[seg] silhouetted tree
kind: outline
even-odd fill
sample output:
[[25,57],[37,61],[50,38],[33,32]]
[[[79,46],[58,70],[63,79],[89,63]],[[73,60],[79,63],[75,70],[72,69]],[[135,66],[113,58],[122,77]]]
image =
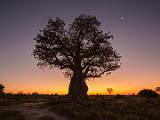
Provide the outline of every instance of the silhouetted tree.
[[4,87],[5,89],[4,85],[0,84],[0,93],[1,95],[4,94]]
[[37,66],[47,66],[50,68],[55,67],[60,69],[65,70],[65,75],[71,78],[68,94],[71,102],[81,102],[86,101],[88,88],[85,81],[90,78],[97,78],[101,76],[105,73],[108,74],[112,71],[120,67],[120,55],[112,48],[111,43],[107,40],[114,37],[108,33],[104,33],[100,28],[100,23],[95,16],[85,15],[81,15],[75,19],[72,24],[70,24],[68,28],[65,25],[64,21],[59,18],[57,18],[54,20],[50,18],[46,27],[38,33],[35,39],[36,43],[34,51],[33,49],[33,54],[35,58],[39,61]]
[[143,97],[158,97],[158,93],[157,93],[151,89],[142,89],[144,90],[140,90],[137,95]]
[[155,90],[160,93],[160,87],[156,87]]
[[109,95],[110,95],[113,90],[112,88],[108,88],[106,89]]

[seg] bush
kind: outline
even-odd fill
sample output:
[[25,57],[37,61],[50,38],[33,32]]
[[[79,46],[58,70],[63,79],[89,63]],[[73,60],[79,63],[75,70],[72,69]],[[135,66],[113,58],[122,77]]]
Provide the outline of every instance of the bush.
[[139,92],[137,95],[143,97],[158,97],[158,93],[157,93],[154,91],[150,89],[144,89],[140,91]]
[[0,97],[4,95],[4,90],[5,86],[1,84],[0,85]]

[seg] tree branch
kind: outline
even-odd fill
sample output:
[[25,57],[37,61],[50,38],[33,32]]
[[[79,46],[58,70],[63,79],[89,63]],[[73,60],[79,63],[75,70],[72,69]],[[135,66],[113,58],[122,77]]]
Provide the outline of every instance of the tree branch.
[[105,72],[109,72],[109,73],[106,74],[110,74],[110,72],[108,71],[112,71],[110,70],[106,70],[98,74],[93,75],[93,74],[86,75],[86,78],[92,78],[90,77],[94,78],[101,77]]

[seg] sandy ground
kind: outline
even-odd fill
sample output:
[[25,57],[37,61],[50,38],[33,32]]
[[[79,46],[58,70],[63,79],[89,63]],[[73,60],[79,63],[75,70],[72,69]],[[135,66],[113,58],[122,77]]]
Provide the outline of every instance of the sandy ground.
[[52,117],[56,119],[57,120],[69,120],[65,118],[56,114],[55,113],[50,111],[46,108],[41,108],[40,105],[44,103],[25,103],[23,104],[11,106],[4,106],[6,107],[2,106],[0,107],[2,111],[3,110],[7,110],[18,111],[23,112],[21,113],[25,116],[25,120],[37,120],[41,117],[45,115],[46,116]]

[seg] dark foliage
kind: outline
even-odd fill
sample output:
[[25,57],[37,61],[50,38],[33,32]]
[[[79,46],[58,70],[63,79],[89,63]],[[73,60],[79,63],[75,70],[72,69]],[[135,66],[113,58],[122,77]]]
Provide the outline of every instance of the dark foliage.
[[143,97],[158,97],[158,94],[154,91],[150,89],[144,89],[140,91],[139,92],[137,95]]
[[85,78],[94,77],[100,77],[103,73],[111,71],[116,69],[120,67],[120,57],[118,53],[114,50],[108,40],[109,39],[114,37],[108,33],[104,33],[99,29],[100,25],[100,23],[96,18],[95,16],[79,15],[81,16],[77,17],[67,30],[64,28],[65,24],[63,20],[56,18],[56,20],[49,19],[48,24],[45,29],[42,30],[40,34],[37,34],[37,37],[33,40],[36,40],[36,47],[33,52],[34,57],[39,60],[38,66],[42,66],[57,67],[61,69],[67,69],[66,75],[67,74],[73,76],[73,71],[74,73],[77,69],[81,69],[81,72],[84,74]]
[[160,93],[160,86],[159,86],[155,88],[156,91]]
[[4,93],[4,90],[5,86],[1,84],[0,85],[0,95],[1,97]]

